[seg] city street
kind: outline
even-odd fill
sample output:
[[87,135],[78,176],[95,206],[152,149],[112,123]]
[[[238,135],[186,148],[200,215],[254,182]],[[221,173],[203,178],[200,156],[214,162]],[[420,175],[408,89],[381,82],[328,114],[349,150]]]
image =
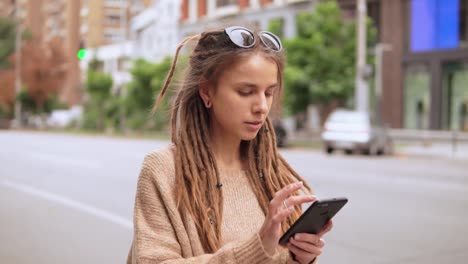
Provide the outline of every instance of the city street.
[[[168,142],[160,141],[57,134],[0,131],[0,263],[24,264],[29,263],[124,263],[132,240],[132,214],[137,177],[144,155],[150,151],[165,146]],[[325,238],[327,244],[319,264],[382,264],[386,263],[411,264],[441,263],[446,264],[461,264],[467,262],[468,254],[468,161],[439,158],[429,158],[406,156],[385,157],[347,156],[340,154],[328,156],[321,152],[298,149],[286,149],[281,152],[315,190],[320,199],[344,195],[350,202],[336,215],[334,229]]]

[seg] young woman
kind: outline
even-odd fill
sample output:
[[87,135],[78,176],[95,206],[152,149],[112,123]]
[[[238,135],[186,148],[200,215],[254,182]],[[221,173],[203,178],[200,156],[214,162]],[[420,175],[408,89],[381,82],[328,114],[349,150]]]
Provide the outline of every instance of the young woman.
[[[331,221],[320,234],[298,234],[283,248],[277,243],[283,233],[301,214],[301,204],[314,201],[310,188],[277,151],[273,125],[268,117],[271,109],[279,101],[282,87],[283,58],[281,41],[270,32],[254,32],[244,27],[230,27],[223,30],[206,32],[187,39],[179,45],[170,73],[155,105],[155,110],[163,97],[172,78],[179,51],[188,42],[196,38],[197,42],[189,60],[189,68],[175,99],[172,111],[172,144],[168,148],[150,153],[146,157],[139,177],[134,212],[134,238],[127,263],[315,263],[324,246],[322,236],[332,228]],[[299,194],[300,189],[309,194]]]

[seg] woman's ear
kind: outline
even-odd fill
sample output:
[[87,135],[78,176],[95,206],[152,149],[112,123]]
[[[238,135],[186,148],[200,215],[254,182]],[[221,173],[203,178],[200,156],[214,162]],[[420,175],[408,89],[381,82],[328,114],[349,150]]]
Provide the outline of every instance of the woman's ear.
[[199,94],[204,103],[206,108],[211,108],[212,105],[210,88],[208,80],[207,80],[203,77],[202,77],[199,82]]

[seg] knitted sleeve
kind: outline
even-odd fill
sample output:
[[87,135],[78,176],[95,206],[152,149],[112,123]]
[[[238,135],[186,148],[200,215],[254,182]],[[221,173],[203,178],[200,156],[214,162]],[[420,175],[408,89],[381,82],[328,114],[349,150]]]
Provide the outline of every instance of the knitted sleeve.
[[183,248],[179,242],[176,235],[176,230],[181,226],[174,226],[171,222],[168,209],[164,202],[163,196],[158,188],[156,179],[159,177],[164,177],[164,164],[161,164],[162,170],[155,167],[154,157],[150,159],[146,157],[138,180],[134,211],[134,237],[132,246],[127,260],[127,264],[141,264],[164,263],[168,264],[203,263],[272,263],[274,258],[267,253],[263,247],[260,237],[256,234],[246,240],[228,244],[223,247],[213,254],[206,254],[190,257],[183,257]]

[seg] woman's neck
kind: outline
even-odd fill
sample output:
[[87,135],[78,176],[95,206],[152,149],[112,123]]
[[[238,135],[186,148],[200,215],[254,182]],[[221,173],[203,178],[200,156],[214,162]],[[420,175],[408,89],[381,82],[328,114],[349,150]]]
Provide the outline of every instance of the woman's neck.
[[211,139],[211,146],[219,169],[226,169],[230,170],[234,169],[239,170],[244,169],[242,164],[240,150],[240,140],[229,140],[217,138],[216,137]]

